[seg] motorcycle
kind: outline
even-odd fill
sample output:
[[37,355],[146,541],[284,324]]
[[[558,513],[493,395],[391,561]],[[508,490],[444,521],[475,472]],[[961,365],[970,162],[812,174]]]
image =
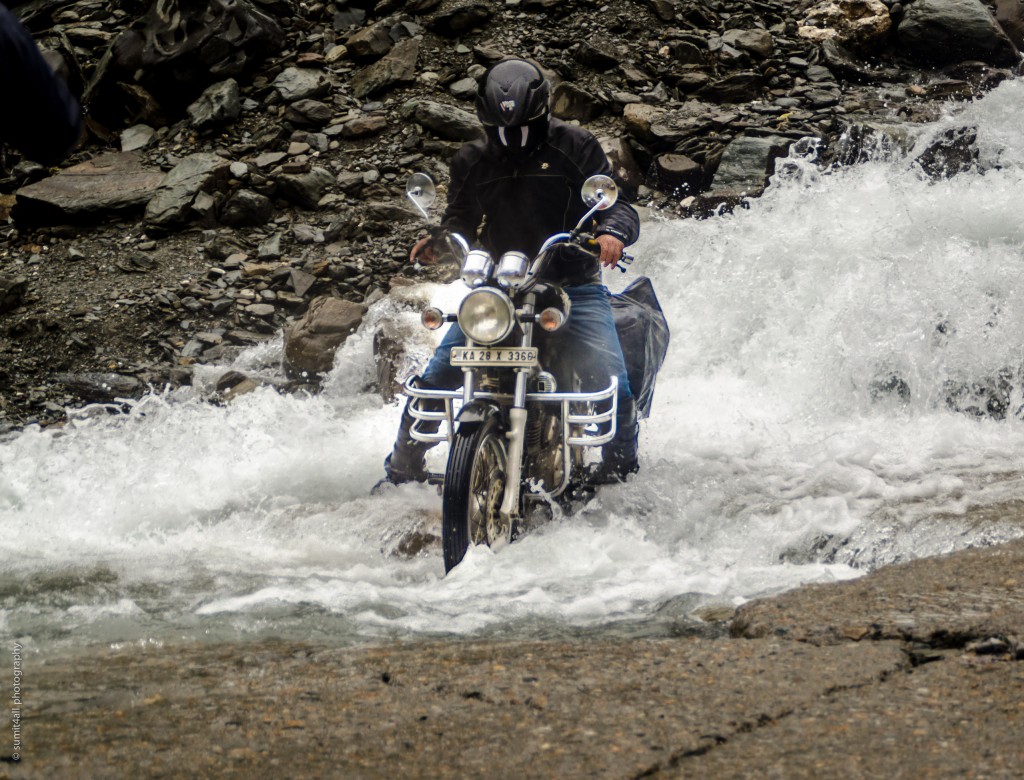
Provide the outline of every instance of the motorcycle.
[[[451,348],[451,363],[464,371],[463,388],[448,390],[420,387],[414,376],[403,386],[414,422],[410,434],[416,441],[450,444],[442,486],[442,545],[446,573],[461,561],[470,545],[485,544],[496,550],[514,540],[531,505],[565,501],[586,483],[586,450],[609,443],[616,434],[617,379],[611,376],[608,386],[595,392],[581,392],[579,379],[573,370],[569,346],[549,337],[565,327],[571,316],[571,302],[562,288],[542,278],[555,253],[569,247],[596,255],[596,241],[586,230],[595,214],[614,205],[618,196],[617,184],[608,176],[593,176],[585,181],[580,194],[589,209],[573,230],[548,237],[534,258],[511,250],[496,261],[483,249],[471,249],[463,236],[448,234],[448,244],[461,263],[461,279],[470,289],[455,314],[430,307],[421,313],[421,323],[431,331],[456,321],[466,336],[465,346]],[[427,174],[414,174],[407,183],[407,194],[426,219],[437,194],[433,182]],[[625,253],[620,261],[621,271],[633,259]],[[662,359],[667,345],[667,327],[660,347]]]

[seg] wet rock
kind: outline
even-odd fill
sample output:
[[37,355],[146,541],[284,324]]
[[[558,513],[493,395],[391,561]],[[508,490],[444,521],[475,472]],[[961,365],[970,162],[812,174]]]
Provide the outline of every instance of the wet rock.
[[354,94],[361,99],[385,90],[397,84],[414,82],[416,78],[416,64],[418,59],[420,43],[415,39],[407,39],[398,43],[387,56],[353,75],[351,82]]
[[224,185],[230,175],[229,162],[215,154],[199,153],[187,156],[168,173],[146,207],[145,218],[148,225],[164,229],[183,225],[190,217],[190,209],[198,194]]
[[241,114],[240,92],[238,82],[233,79],[228,79],[207,88],[197,100],[188,107],[187,111],[193,126],[197,129],[203,129],[212,126],[225,124],[235,121]]
[[364,306],[340,299],[325,296],[314,299],[310,304],[306,314],[285,332],[283,367],[288,376],[295,378],[305,377],[312,379],[326,374],[332,367],[336,350],[360,325],[366,310]]
[[277,186],[278,194],[290,202],[308,209],[315,209],[334,182],[334,177],[327,171],[321,168],[315,168],[306,173],[281,175],[277,179]]
[[484,137],[484,131],[476,115],[453,106],[425,100],[408,102],[403,108],[403,115],[413,120],[429,130],[435,135],[446,140],[457,141],[469,141]]
[[716,195],[759,195],[765,187],[767,178],[774,170],[775,159],[787,155],[792,139],[780,136],[758,137],[743,136],[732,141],[726,148],[712,181],[711,194]]
[[239,371],[231,370],[222,375],[215,384],[215,390],[227,401],[252,392],[260,386],[260,382]]
[[680,197],[697,194],[702,189],[703,177],[703,170],[702,166],[685,155],[668,153],[656,157],[656,168],[659,189]]
[[917,162],[925,173],[934,178],[947,178],[972,169],[977,165],[979,154],[976,128],[968,127],[947,130],[930,144],[917,158]]
[[120,399],[135,397],[142,389],[142,383],[135,377],[115,373],[84,372],[80,373],[59,373],[55,375],[56,380],[64,385],[85,401],[101,403],[109,403]]
[[897,34],[903,49],[923,62],[945,64],[972,59],[977,59],[1000,66],[1017,65],[1020,59],[1018,50],[999,26],[991,12],[978,0],[917,0],[908,6],[897,29]]
[[15,217],[35,223],[54,224],[101,214],[141,208],[151,199],[165,177],[161,171],[144,166],[138,152],[104,154],[64,170],[56,175],[22,188],[16,192]]

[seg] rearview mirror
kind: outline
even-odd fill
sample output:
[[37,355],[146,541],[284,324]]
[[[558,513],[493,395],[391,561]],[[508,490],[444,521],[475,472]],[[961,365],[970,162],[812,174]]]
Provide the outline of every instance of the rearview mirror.
[[436,202],[436,187],[432,179],[428,174],[420,172],[411,175],[407,181],[406,192],[408,197],[424,217],[429,220],[428,209]]
[[584,183],[581,190],[582,199],[587,206],[598,211],[606,210],[616,203],[618,196],[618,187],[611,177],[604,175],[595,175],[588,178]]

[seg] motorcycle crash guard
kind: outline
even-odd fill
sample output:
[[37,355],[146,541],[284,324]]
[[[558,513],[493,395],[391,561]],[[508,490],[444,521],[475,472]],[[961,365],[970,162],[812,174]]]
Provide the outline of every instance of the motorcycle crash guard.
[[611,304],[616,328],[625,360],[631,388],[634,396],[638,418],[648,418],[652,404],[656,377],[667,353],[670,337],[668,325],[649,278],[641,275],[620,293],[611,295]]

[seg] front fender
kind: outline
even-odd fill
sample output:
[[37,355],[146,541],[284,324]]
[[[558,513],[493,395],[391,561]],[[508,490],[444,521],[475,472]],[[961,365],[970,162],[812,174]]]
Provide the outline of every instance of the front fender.
[[470,429],[478,427],[492,417],[500,416],[500,410],[498,406],[492,402],[483,400],[473,400],[462,407],[456,419],[458,425],[460,429],[464,426],[469,426]]

